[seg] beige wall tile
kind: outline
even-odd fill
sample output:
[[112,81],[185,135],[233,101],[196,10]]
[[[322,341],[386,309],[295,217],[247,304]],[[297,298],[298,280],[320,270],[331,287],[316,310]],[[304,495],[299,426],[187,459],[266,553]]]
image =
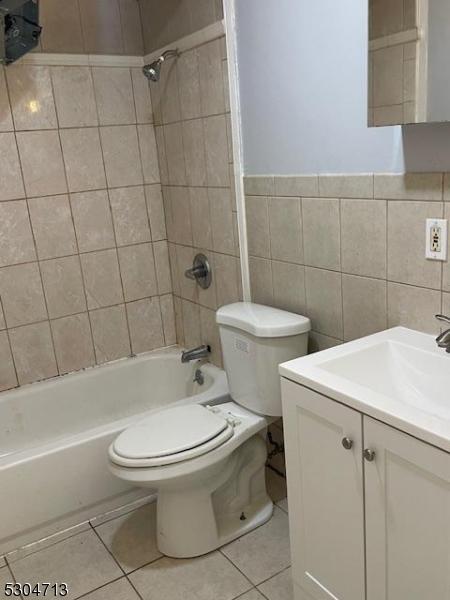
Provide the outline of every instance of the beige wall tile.
[[172,123],[164,127],[164,133],[166,153],[167,158],[168,176],[169,183],[173,185],[186,185],[186,173],[182,135],[182,128],[180,123]]
[[140,15],[139,3],[134,0],[119,0],[119,4],[123,43],[123,50],[125,55],[135,55],[142,56],[144,52],[141,18]]
[[[244,191],[246,195],[257,196],[270,196],[274,195],[275,191],[275,182],[273,176],[253,176],[249,177],[244,177]],[[283,195],[278,190],[277,194]]]
[[206,188],[193,187],[189,188],[190,205],[190,209],[192,225],[192,231],[193,243],[196,247],[208,249],[213,249],[212,228],[208,192]]
[[444,176],[444,200],[446,201],[450,201],[450,173],[445,173]]
[[14,133],[0,133],[0,179],[1,183],[0,190],[0,201],[10,200],[24,197],[25,193],[19,160],[19,157]]
[[42,50],[46,52],[80,53],[84,52],[83,39],[78,2],[78,0],[65,0],[64,7],[62,11],[60,0],[41,0],[40,5],[40,22],[43,28],[41,38]]
[[87,304],[89,310],[115,305],[123,302],[123,294],[117,254],[115,249],[84,254],[80,256],[86,294]]
[[29,199],[28,203],[33,231],[39,259],[53,258],[75,254],[77,251],[77,247],[74,228],[69,200],[67,195]]
[[342,344],[341,340],[334,338],[312,331],[311,331],[309,335],[308,353],[313,353],[328,349]]
[[14,128],[11,110],[6,83],[5,68],[1,67],[0,70],[0,132],[14,131]]
[[443,213],[443,207],[442,203],[434,204],[423,202],[388,202],[388,280],[437,289],[441,288],[441,266],[439,262],[427,260],[425,256],[425,218],[442,217]]
[[89,53],[118,54],[123,53],[123,45],[119,5],[118,0],[79,0],[80,10],[84,41],[85,52]]
[[178,270],[177,250],[177,246],[175,244],[168,242],[169,258],[173,291],[174,294],[180,296],[181,292]]
[[441,294],[439,291],[388,282],[388,327],[393,327],[399,325],[437,335],[439,332],[439,324],[435,318],[435,314],[439,313],[441,308]]
[[136,123],[136,116],[131,75],[129,68],[117,68],[99,67],[92,69],[93,79],[100,125],[123,125]]
[[14,122],[16,130],[53,129],[57,128],[57,121],[50,76],[50,68],[43,66],[33,66],[13,65],[6,71]]
[[18,383],[14,365],[7,332],[3,331],[0,334],[0,391],[2,391],[16,387]]
[[319,195],[319,179],[317,175],[303,175],[301,176],[276,176],[274,179],[274,194],[277,196],[290,196],[299,197],[303,196],[310,197],[315,197]]
[[343,275],[342,283],[343,289],[344,339],[347,341],[355,339],[387,329],[387,287],[385,281],[349,275]]
[[375,198],[379,198],[397,200],[428,200],[437,201],[442,200],[442,173],[409,173],[405,174],[374,174],[374,194]]
[[161,70],[161,74],[159,88],[161,111],[162,122],[166,124],[180,121],[180,103],[178,93],[177,62],[175,59],[166,63],[165,68]]
[[155,185],[145,186],[145,194],[149,219],[150,220],[151,238],[155,241],[168,238],[167,237],[165,218],[162,194],[160,183]]
[[186,169],[186,181],[189,186],[206,186],[207,181],[205,148],[203,130],[203,121],[200,119],[194,119],[182,123],[183,144]]
[[340,270],[340,231],[339,200],[333,199],[313,199],[306,198],[302,199],[304,256],[305,264],[316,267],[336,270]]
[[200,79],[198,67],[197,54],[197,50],[190,50],[182,54],[177,60],[177,71],[179,94],[181,114],[181,119],[189,119],[201,117],[200,84]]
[[170,269],[168,246],[166,241],[160,241],[153,244],[156,274],[158,287],[158,292],[160,295],[170,293],[172,290],[171,274]]
[[164,339],[159,298],[147,298],[139,301],[129,303],[126,305],[131,339],[131,344],[133,353],[139,353],[149,351],[164,346]]
[[175,320],[174,304],[172,294],[160,296],[161,314],[162,318],[164,337],[165,343],[168,347],[168,345],[172,345],[177,343]]
[[61,374],[79,370],[91,366],[95,364],[95,358],[90,326],[89,319],[87,313],[83,313],[51,321],[51,325],[55,349],[59,372]]
[[106,180],[102,154],[100,143],[99,132],[98,128],[81,128],[79,129],[66,129],[60,131],[61,140],[66,171],[69,189],[70,192],[77,192],[103,188],[106,187]]
[[222,186],[226,187],[230,185],[228,165],[228,145],[226,129],[226,120],[224,115],[205,118],[204,123],[205,147],[206,155],[207,181],[209,186]]
[[36,196],[53,195],[67,192],[67,187],[60,143],[58,132],[54,131],[32,131],[17,133],[17,140],[24,178],[26,191],[29,197]]
[[155,126],[155,137],[157,145],[160,173],[161,183],[166,185],[169,183],[168,166],[167,156],[166,149],[164,133],[164,126]]
[[325,335],[339,339],[343,338],[342,292],[341,277],[341,273],[306,267],[306,290],[307,316],[312,320],[312,329]]
[[144,181],[145,184],[153,184],[161,182],[158,158],[158,154],[154,126],[152,125],[138,125],[138,135]]
[[[450,291],[450,265],[448,260],[443,263],[443,269],[442,278],[443,276],[442,285],[442,289],[446,291]],[[450,219],[450,204],[445,202],[444,207],[444,218],[448,220]],[[448,236],[447,245],[448,243],[447,252],[450,257],[450,236]]]
[[238,279],[239,275],[238,270],[238,259],[229,255],[219,254],[214,254],[215,283],[217,295],[217,306],[221,306],[239,301],[239,292]]
[[182,302],[181,298],[174,296],[174,302],[175,324],[177,340],[177,343],[182,346],[185,346],[185,342],[183,322],[182,307]]
[[337,175],[325,174],[319,176],[319,183],[320,195],[324,197],[341,198],[373,198],[374,194],[374,179],[373,174],[356,174],[345,175],[341,174]]
[[386,202],[377,200],[341,200],[341,236],[342,270],[348,273],[382,278],[386,278],[386,217],[387,209]]
[[[190,201],[188,188],[183,188],[171,187],[168,196],[170,210],[166,212],[166,222],[168,227],[169,239],[178,243],[188,245],[192,245],[192,228],[190,212]],[[172,239],[170,237],[171,233]]]
[[379,107],[373,109],[373,126],[377,127],[384,126],[391,126],[396,125],[399,123],[403,123],[404,119],[404,113],[403,104],[396,105]]
[[184,341],[186,348],[192,348],[200,345],[202,341],[200,318],[200,305],[184,300],[182,302],[182,315],[184,334]]
[[30,224],[26,201],[0,202],[0,266],[6,266],[35,260],[36,256]]
[[151,244],[147,243],[127,247],[119,248],[118,253],[124,291],[126,302],[130,301],[156,295],[157,293],[157,286],[153,254]]
[[50,318],[56,318],[81,312],[86,310],[86,302],[80,264],[78,256],[48,260],[41,263],[41,267],[42,277],[49,314]]
[[269,220],[269,198],[262,196],[246,196],[247,233],[248,237],[248,248],[250,256],[270,257],[270,243]]
[[86,252],[108,248],[115,246],[115,240],[108,196],[107,191],[93,191],[84,193],[72,194],[70,198],[76,232],[79,248],[81,252]]
[[303,263],[303,242],[301,200],[294,198],[287,198],[269,198],[269,219],[270,237],[271,255],[273,259],[297,263]]
[[43,322],[13,329],[9,333],[11,342],[11,346],[18,377],[19,383],[21,385],[53,377],[58,374],[49,323]]
[[113,127],[102,127],[100,130],[102,146],[107,178],[109,187],[117,187],[133,185],[139,185],[143,183],[143,177],[140,159],[140,154],[138,141],[137,130],[135,126],[117,126]]
[[126,314],[124,305],[122,305],[96,310],[90,313],[90,318],[95,351],[97,363],[102,363],[128,356],[131,351]]
[[249,259],[250,277],[251,297],[253,302],[271,306],[274,302],[274,295],[272,279],[272,261],[261,258],[251,257]]
[[272,261],[272,271],[274,295],[274,306],[281,309],[303,315],[306,313],[305,276],[305,267],[294,264]]
[[51,70],[57,113],[60,127],[75,127],[98,126],[98,121],[97,112],[91,71],[89,67],[53,67]]
[[193,248],[177,245],[176,248],[177,278],[179,289],[179,294],[185,299],[192,301],[198,301],[198,287],[194,281],[185,277],[184,274],[187,269],[192,268],[193,263],[196,252]]
[[231,197],[229,189],[209,188],[208,193],[210,204],[210,211],[213,243],[213,247],[216,252],[227,254],[233,254],[234,250],[234,235],[232,217]]
[[137,187],[121,188],[110,190],[109,194],[116,237],[117,245],[120,246],[150,241],[151,238],[145,197],[143,186]]
[[224,90],[222,68],[221,40],[215,40],[199,47],[197,51],[201,96],[201,105],[202,115],[205,116],[216,114],[221,114],[225,112]]
[[210,346],[211,350],[210,359],[211,362],[220,368],[222,367],[222,356],[218,325],[216,323],[216,317],[215,310],[211,310],[202,306],[201,305],[200,310],[201,343]]
[[46,308],[39,269],[37,263],[30,263],[0,269],[0,293],[5,317],[8,328],[14,327],[47,319],[47,310]]
[[403,103],[403,88],[402,84],[403,68],[403,47],[400,45],[384,48],[373,52],[373,98],[375,107],[399,104]]
[[151,97],[148,80],[143,75],[141,68],[131,68],[131,74],[133,87],[134,99],[136,111],[137,122],[141,124],[153,122],[153,115]]

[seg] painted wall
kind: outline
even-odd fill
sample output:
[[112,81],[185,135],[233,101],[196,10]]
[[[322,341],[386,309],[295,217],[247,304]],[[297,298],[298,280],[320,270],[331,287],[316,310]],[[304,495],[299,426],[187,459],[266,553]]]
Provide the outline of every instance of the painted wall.
[[279,0],[275,2],[252,0],[236,0],[238,45],[244,144],[244,167],[247,175],[276,174],[429,171],[450,171],[450,125],[416,125],[367,129],[367,2],[359,0],[322,0],[316,3],[305,0]]

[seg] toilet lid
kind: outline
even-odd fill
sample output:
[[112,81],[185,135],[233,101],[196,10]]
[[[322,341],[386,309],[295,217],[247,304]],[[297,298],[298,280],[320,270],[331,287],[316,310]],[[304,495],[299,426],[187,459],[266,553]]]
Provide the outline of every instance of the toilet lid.
[[[149,459],[151,463],[162,465],[178,461],[174,459],[173,455],[178,455],[179,460],[186,460],[187,451],[206,445],[205,452],[221,444],[233,434],[233,430],[222,413],[213,411],[201,405],[189,405],[163,410],[154,414],[135,426],[131,427],[118,436],[113,445],[114,453],[118,456],[130,460],[140,461],[144,459]],[[217,444],[213,443],[217,438]]]

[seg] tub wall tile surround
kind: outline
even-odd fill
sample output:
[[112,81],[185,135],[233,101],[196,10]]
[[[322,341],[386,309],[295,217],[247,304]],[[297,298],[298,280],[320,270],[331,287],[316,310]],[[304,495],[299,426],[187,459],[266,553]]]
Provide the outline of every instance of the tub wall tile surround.
[[112,68],[18,66],[1,71],[0,166],[0,295],[1,299],[0,348],[2,355],[0,386],[2,390],[144,351],[175,343],[174,312],[163,204],[149,90],[143,83],[140,69]]
[[311,350],[322,349],[393,326],[402,325],[435,334],[440,329],[433,316],[450,305],[450,262],[429,261],[425,257],[425,219],[429,217],[450,217],[450,175],[438,173],[412,173],[406,175],[388,174],[273,176],[246,177],[245,184],[252,300],[307,315],[312,319]]
[[[160,83],[151,87],[165,209],[174,295],[178,342],[189,347],[208,342],[213,350],[212,359],[215,364],[221,365],[220,344],[215,319],[215,310],[221,305],[241,299],[240,269],[232,151],[228,94],[225,37],[183,53],[179,60],[168,63],[163,71]],[[199,252],[205,253],[211,261],[213,272],[212,286],[207,290],[203,290],[184,277],[184,271],[192,266],[193,257]]]

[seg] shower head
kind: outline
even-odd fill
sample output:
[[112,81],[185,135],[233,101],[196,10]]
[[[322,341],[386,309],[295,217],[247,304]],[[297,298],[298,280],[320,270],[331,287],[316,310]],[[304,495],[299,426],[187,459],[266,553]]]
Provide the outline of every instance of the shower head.
[[144,66],[143,71],[144,75],[151,81],[158,82],[160,78],[161,68],[164,61],[169,58],[175,58],[179,56],[179,53],[177,49],[165,51],[159,58],[151,63]]

